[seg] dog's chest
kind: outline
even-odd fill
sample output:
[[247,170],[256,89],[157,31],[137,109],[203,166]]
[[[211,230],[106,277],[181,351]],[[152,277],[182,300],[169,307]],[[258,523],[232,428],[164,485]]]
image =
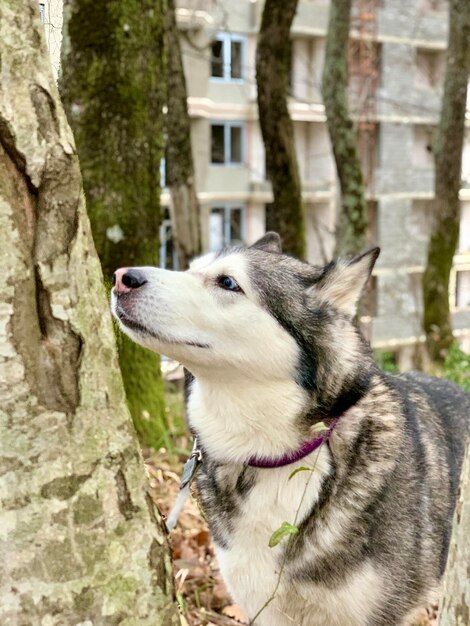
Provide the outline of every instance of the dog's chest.
[[[218,560],[223,577],[235,601],[241,605],[252,619],[268,599],[276,587],[284,557],[284,550],[288,540],[286,536],[277,546],[269,547],[269,542],[272,535],[285,522],[298,526],[312,508],[317,500],[324,478],[330,471],[330,453],[326,446],[298,463],[281,468],[257,470],[254,484],[246,495],[239,500],[237,515],[230,520],[230,531],[227,537],[226,546],[217,548]],[[293,471],[301,467],[310,467],[310,471],[301,471],[292,476]],[[281,584],[276,594],[282,600],[283,584]]]

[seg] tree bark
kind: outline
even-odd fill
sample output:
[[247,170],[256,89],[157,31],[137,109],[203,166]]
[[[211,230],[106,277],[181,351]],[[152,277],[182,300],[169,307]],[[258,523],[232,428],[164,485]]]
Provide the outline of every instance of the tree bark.
[[[120,266],[157,265],[159,258],[159,228],[161,221],[160,194],[160,165],[163,149],[163,107],[165,103],[164,0],[66,0],[64,4],[64,34],[62,64],[61,92],[68,117],[76,138],[93,235],[106,279],[110,283],[113,272]],[[129,407],[142,444],[160,447],[165,426],[163,394],[158,355],[142,348],[121,334],[119,338],[120,363]]]
[[355,127],[349,114],[347,98],[348,76],[348,48],[352,0],[331,0],[325,59],[322,80],[322,92],[327,120],[327,124],[333,150],[341,192],[341,196],[336,233],[335,255],[354,255],[367,245],[368,213],[361,165],[358,153]]
[[470,544],[469,540],[470,534],[470,442],[466,450],[466,454],[462,469],[460,490],[457,502],[446,570],[444,577],[443,594],[439,615],[438,626],[464,626],[470,623]]
[[458,240],[460,216],[459,192],[461,184],[461,173],[468,77],[470,72],[470,3],[466,0],[449,0],[449,31],[444,88],[440,120],[434,146],[435,174],[435,197],[433,203],[433,225],[428,249],[426,269],[423,278],[423,292],[424,306],[423,325],[426,336],[427,350],[432,361],[437,364],[443,363],[453,339],[452,326],[449,304],[449,277]]
[[272,222],[270,226],[281,235],[284,252],[300,258],[305,258],[305,231],[301,184],[296,157],[293,125],[289,115],[287,99],[290,64],[290,31],[297,7],[297,0],[266,0],[264,7],[256,54],[256,72],[259,118],[265,148],[267,175],[271,182],[273,193]]
[[187,104],[187,94],[185,77],[181,54],[181,49],[175,13],[174,0],[167,0],[166,42],[167,58],[167,107],[166,182],[170,190],[171,197],[170,210],[172,225],[172,235],[177,251],[180,270],[186,269],[191,259],[201,252],[200,219],[200,211],[195,186],[195,179],[191,141],[191,127]]
[[92,623],[96,626],[124,623],[154,626],[180,623],[173,597],[169,551],[160,518],[145,490],[144,468],[125,402],[102,275],[87,219],[77,154],[53,78],[36,1],[4,0],[0,5],[0,259],[0,549],[0,622],[3,626]]

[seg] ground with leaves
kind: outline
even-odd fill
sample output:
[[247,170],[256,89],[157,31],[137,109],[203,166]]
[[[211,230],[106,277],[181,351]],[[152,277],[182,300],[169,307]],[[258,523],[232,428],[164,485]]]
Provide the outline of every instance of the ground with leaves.
[[[182,626],[238,626],[248,623],[239,606],[233,604],[221,578],[214,552],[214,547],[205,521],[193,494],[187,501],[170,539],[172,550],[177,599],[180,608]],[[167,439],[168,447],[162,448],[157,452],[147,452],[145,463],[149,479],[151,496],[163,515],[167,515],[178,495],[180,479],[183,464],[189,454],[192,444],[185,431],[183,421],[180,416],[182,404],[180,396],[172,393],[167,399],[169,425],[175,435]],[[415,626],[436,626],[436,611],[433,609],[428,612],[424,611]]]
[[[177,525],[171,535],[170,541],[172,550],[177,599],[182,615],[182,626],[197,626],[214,624],[218,626],[239,626],[246,621],[240,609],[231,603],[228,593],[221,579],[214,553],[214,549],[206,523],[198,507],[196,499],[192,496],[186,503]],[[154,453],[146,458],[146,467],[149,478],[152,497],[163,515],[167,515],[177,497],[184,455],[169,454],[163,447],[158,453]],[[180,437],[179,449],[191,447],[187,437]]]

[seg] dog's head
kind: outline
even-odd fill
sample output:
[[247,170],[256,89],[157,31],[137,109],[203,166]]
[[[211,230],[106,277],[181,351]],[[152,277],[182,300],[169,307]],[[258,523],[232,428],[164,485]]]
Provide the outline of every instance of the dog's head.
[[358,300],[379,253],[378,247],[349,261],[338,260],[323,267],[315,267],[282,254],[279,236],[270,232],[249,248],[230,248],[196,259],[186,272],[175,272],[151,267],[125,268],[117,270],[111,298],[113,312],[122,330],[138,343],[181,362],[196,375],[209,371],[220,376],[265,377],[271,380],[295,376],[306,389],[315,389],[321,369],[334,364],[339,376],[346,363],[355,358],[360,344],[353,321]]

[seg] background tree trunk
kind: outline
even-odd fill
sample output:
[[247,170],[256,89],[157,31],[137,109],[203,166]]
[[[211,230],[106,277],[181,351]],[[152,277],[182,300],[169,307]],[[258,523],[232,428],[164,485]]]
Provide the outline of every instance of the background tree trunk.
[[289,115],[287,99],[291,57],[290,52],[290,29],[297,9],[297,0],[266,0],[264,7],[256,54],[256,72],[259,118],[265,148],[267,175],[271,182],[274,195],[270,228],[281,234],[284,252],[300,258],[305,258],[305,236],[304,213],[300,180],[295,149],[293,125]]
[[[164,0],[66,0],[64,6],[64,35],[62,61],[61,93],[77,144],[93,235],[106,279],[110,282],[113,272],[120,266],[157,265],[159,260],[160,192],[160,164],[163,148],[163,107],[165,103],[164,28]],[[163,394],[158,355],[139,346],[121,334],[119,340],[120,364],[130,410],[142,444],[158,447],[162,444],[161,434],[165,428]]]
[[348,78],[348,48],[352,0],[331,0],[329,21],[326,44],[326,52],[322,80],[322,92],[327,118],[327,124],[333,150],[341,191],[341,201],[337,219],[335,255],[352,255],[363,249],[367,243],[368,216],[364,185],[357,145],[356,131],[352,120],[349,115],[347,98]]
[[96,626],[123,623],[153,626],[180,624],[173,596],[169,550],[160,519],[145,491],[144,468],[127,410],[115,351],[114,337],[99,263],[94,249],[82,191],[78,159],[53,78],[36,1],[4,0],[0,5],[0,257],[0,529],[0,622],[3,626],[92,623]]
[[428,353],[434,363],[442,363],[453,340],[452,323],[449,307],[449,277],[458,240],[460,215],[459,191],[461,186],[461,173],[468,77],[470,72],[470,2],[466,0],[450,0],[449,7],[450,12],[449,31],[444,88],[440,120],[434,145],[435,175],[435,198],[433,202],[433,225],[428,250],[426,269],[423,278],[423,288],[424,310],[423,322]]
[[470,624],[470,544],[469,540],[470,534],[470,441],[467,446],[465,459],[462,468],[460,491],[454,516],[453,528],[446,571],[444,576],[443,595],[439,615],[438,626],[457,626]]
[[168,108],[167,117],[166,172],[166,182],[170,189],[171,199],[170,211],[171,215],[173,241],[177,250],[180,269],[186,269],[191,259],[201,252],[200,221],[200,211],[196,193],[191,141],[191,126],[188,112],[186,83],[181,54],[181,48],[175,13],[174,0],[167,0],[166,42],[167,58],[167,102]]

